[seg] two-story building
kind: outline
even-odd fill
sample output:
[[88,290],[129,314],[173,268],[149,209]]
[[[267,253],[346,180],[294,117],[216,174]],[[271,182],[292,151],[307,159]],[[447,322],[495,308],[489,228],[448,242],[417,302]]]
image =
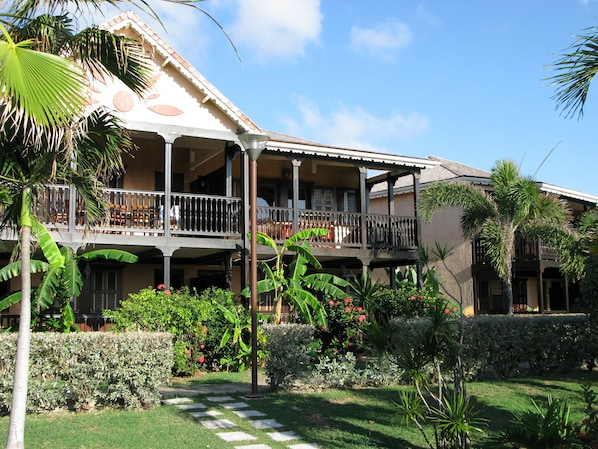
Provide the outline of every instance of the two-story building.
[[[453,297],[461,298],[466,314],[505,313],[502,295],[502,283],[491,265],[478,239],[465,239],[460,228],[461,209],[445,208],[437,212],[431,223],[422,223],[421,243],[432,257],[436,242],[451,252],[445,263],[434,261],[430,263],[445,281],[444,286]],[[513,263],[513,276],[514,312],[541,311],[571,312],[578,293],[577,283],[565,277],[560,269],[561,264],[551,248],[536,240],[518,238]],[[450,160],[429,156],[430,160],[441,164],[433,170],[426,170],[421,173],[420,186],[422,190],[432,183],[440,181],[468,182],[486,189],[491,189],[490,173]],[[391,185],[378,184],[371,193],[371,212],[381,212],[387,210],[388,198],[392,197],[397,210],[413,202],[413,190],[410,184],[399,179]],[[574,218],[598,205],[598,197],[538,181],[538,188],[543,192],[552,194],[565,201]]]
[[[86,277],[83,292],[74,304],[75,311],[90,323],[102,310],[115,308],[129,293],[161,284],[175,288],[186,285],[200,289],[217,285],[240,293],[248,278],[249,189],[248,156],[239,139],[242,133],[266,133],[270,139],[258,162],[257,205],[257,231],[266,233],[281,243],[296,231],[312,227],[327,228],[328,234],[312,242],[313,251],[328,272],[344,275],[378,267],[394,267],[416,263],[419,229],[414,200],[395,208],[391,201],[386,212],[372,213],[369,209],[370,190],[378,183],[390,179],[404,179],[417,193],[420,171],[438,166],[436,161],[419,158],[333,147],[261,129],[132,12],[122,14],[104,25],[111,31],[139,39],[152,59],[154,73],[151,90],[141,99],[117,81],[92,78],[92,103],[111,108],[131,133],[139,150],[125,159],[126,171],[119,179],[105,180],[105,193],[111,209],[105,225],[91,233],[85,233],[86,211],[77,191],[70,185],[48,186],[37,213],[59,245],[71,247],[80,253],[99,248],[119,248],[136,254],[140,260],[132,265],[98,261],[82,267]],[[16,242],[14,234],[7,231],[2,236],[3,249],[2,260],[7,261]],[[258,247],[258,258],[271,256],[265,247]],[[19,280],[13,280],[4,289],[19,289]],[[368,180],[369,170],[386,173]]]

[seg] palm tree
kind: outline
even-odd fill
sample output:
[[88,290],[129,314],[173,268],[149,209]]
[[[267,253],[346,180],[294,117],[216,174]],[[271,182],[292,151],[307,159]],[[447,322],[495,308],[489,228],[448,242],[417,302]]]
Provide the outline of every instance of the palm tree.
[[[35,108],[25,101],[20,101],[18,95],[9,93],[2,105],[5,111],[0,142],[0,188],[6,209],[2,226],[12,225],[19,229],[22,283],[21,310],[7,448],[24,448],[24,427],[26,408],[31,312],[30,252],[32,234],[40,242],[46,243],[44,254],[53,267],[62,266],[63,259],[54,242],[47,238],[47,232],[35,217],[38,193],[48,184],[61,182],[75,186],[86,205],[87,223],[91,226],[100,223],[107,213],[107,207],[97,179],[105,179],[123,170],[122,153],[132,149],[132,142],[114,117],[102,110],[96,110],[85,116],[82,106],[67,109],[57,120],[37,121],[40,114],[34,114]],[[74,34],[71,26],[72,21],[67,14],[52,15],[53,10],[60,6],[61,2],[49,2],[50,13],[36,16],[39,10],[37,2],[14,2],[2,18],[6,33],[12,40],[10,44],[18,49],[23,41],[32,49],[57,59],[67,56],[85,70],[93,70],[99,74],[116,76],[136,92],[142,92],[151,75],[139,45],[131,40],[93,27]],[[5,58],[0,72],[2,85],[24,86],[18,83],[19,75],[24,78],[21,68],[26,65],[22,58]],[[28,89],[33,99],[42,98],[47,85],[45,76],[29,80]],[[70,103],[70,97],[56,88],[52,104],[59,105]],[[72,71],[63,73],[77,82],[78,72]],[[13,74],[13,80],[6,74]]]
[[462,208],[463,212],[460,222],[463,235],[468,238],[478,235],[494,269],[503,282],[503,294],[507,314],[512,315],[513,294],[512,285],[512,265],[516,235],[540,238],[546,237],[551,243],[557,243],[561,237],[572,234],[569,225],[569,215],[564,203],[554,197],[541,192],[532,178],[521,176],[514,162],[507,160],[501,160],[496,163],[491,172],[491,191],[487,192],[473,184],[444,181],[432,184],[422,192],[420,206],[421,218],[429,222],[437,210],[446,207]]
[[[102,13],[102,5],[115,5],[111,0],[65,1],[16,0],[12,2],[3,2],[0,11],[0,136],[2,160],[0,166],[0,205],[7,209],[0,227],[11,225],[20,231],[22,290],[21,312],[7,448],[23,448],[24,442],[31,314],[30,249],[32,231],[39,243],[46,243],[44,254],[52,266],[61,266],[63,262],[57,247],[34,216],[37,194],[45,185],[61,181],[74,186],[86,204],[87,224],[91,226],[100,222],[106,214],[106,204],[101,195],[99,179],[107,179],[123,170],[122,153],[132,149],[132,142],[117,121],[104,111],[96,110],[86,115],[83,106],[85,97],[81,93],[85,74],[92,73],[96,76],[115,76],[136,93],[142,93],[151,76],[146,58],[137,42],[93,26],[75,34],[72,26],[74,14],[80,15],[85,6]],[[137,6],[160,22],[159,18],[146,0],[124,0],[129,4]],[[205,14],[224,31],[215,19],[194,4],[194,0],[167,0],[173,3],[188,4]],[[66,7],[75,4],[75,13],[67,11]]]
[[552,98],[556,100],[557,108],[565,112],[567,117],[577,114],[579,118],[583,117],[583,110],[591,83],[598,72],[598,28],[592,27],[584,30],[584,34],[578,36],[573,44],[565,50],[560,59],[550,66],[558,73],[549,79],[551,86],[556,86],[557,90]]

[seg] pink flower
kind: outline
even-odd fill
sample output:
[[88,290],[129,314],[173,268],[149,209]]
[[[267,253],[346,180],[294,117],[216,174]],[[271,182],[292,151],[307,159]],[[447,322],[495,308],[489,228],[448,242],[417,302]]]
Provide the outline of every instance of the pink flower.
[[192,354],[191,353],[191,352],[188,348],[186,351],[187,356],[188,355]]
[[444,310],[444,314],[450,314],[450,310],[449,308],[445,308]]
[[200,346],[200,349],[204,349],[205,347],[204,343],[203,345],[202,343]]
[[204,355],[200,355],[198,359],[198,361],[201,365],[202,364],[205,362],[205,358]]
[[366,320],[366,316],[364,315],[360,315],[358,318],[359,323],[361,323]]
[[363,307],[358,307],[357,310],[358,313],[361,313],[363,309],[361,308]]
[[157,286],[157,290],[164,290],[165,288],[165,284],[160,284]]
[[344,302],[347,304],[351,303],[351,299],[350,298],[346,298],[345,297]]
[[457,312],[458,310],[458,308],[457,307],[453,307],[452,310],[453,312]]
[[171,291],[169,290],[164,290],[165,295],[171,296],[169,295],[171,295]]
[[345,309],[345,313],[346,311],[347,313],[351,311],[351,307],[346,307]]
[[409,299],[411,300],[409,301],[415,301],[416,299],[416,297],[415,296],[411,296]]
[[331,306],[334,306],[335,304],[333,300],[331,300],[327,303]]
[[421,295],[417,297],[417,299],[418,301],[422,301],[424,299],[423,296],[422,297]]
[[325,331],[326,330],[326,326],[322,326],[321,329]]

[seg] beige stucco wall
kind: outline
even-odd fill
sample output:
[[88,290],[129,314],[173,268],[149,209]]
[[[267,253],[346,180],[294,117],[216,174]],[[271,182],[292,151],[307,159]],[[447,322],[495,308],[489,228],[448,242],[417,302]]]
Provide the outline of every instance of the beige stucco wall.
[[[459,224],[461,211],[456,209],[444,209],[438,210],[430,223],[422,223],[422,244],[427,247],[430,257],[430,266],[434,266],[448,295],[462,301],[464,311],[468,314],[473,314],[474,295],[473,280],[471,271],[472,257],[472,247],[470,239],[464,239]],[[449,250],[450,256],[443,261],[435,260],[436,242],[441,248]]]
[[[471,241],[463,237],[460,228],[460,209],[443,209],[437,212],[430,223],[422,223],[422,246],[427,247],[431,258],[430,266],[434,266],[443,283],[444,287],[449,295],[458,298],[462,298],[464,310],[468,314],[473,314],[474,296],[473,280],[471,271],[472,257],[472,250]],[[413,192],[394,196],[395,215],[406,216],[414,216],[414,205]],[[370,200],[370,213],[387,213],[388,207],[386,197],[381,197]],[[437,241],[441,247],[451,249],[450,256],[446,260],[447,269],[442,262],[438,260],[434,261],[433,251]],[[381,270],[377,270],[375,274],[378,279],[387,280],[387,276]]]

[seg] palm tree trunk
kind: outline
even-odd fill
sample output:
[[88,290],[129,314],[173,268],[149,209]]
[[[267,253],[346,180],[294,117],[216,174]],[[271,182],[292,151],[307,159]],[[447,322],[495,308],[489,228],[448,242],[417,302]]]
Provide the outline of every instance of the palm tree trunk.
[[24,449],[24,431],[27,401],[30,345],[31,333],[30,329],[31,315],[31,288],[30,265],[31,237],[31,228],[24,225],[21,229],[21,265],[22,291],[21,306],[14,373],[14,377],[8,434],[6,449]]
[[503,280],[503,298],[505,303],[506,313],[507,315],[512,316],[513,314],[513,292],[512,283],[511,279],[507,280]]

